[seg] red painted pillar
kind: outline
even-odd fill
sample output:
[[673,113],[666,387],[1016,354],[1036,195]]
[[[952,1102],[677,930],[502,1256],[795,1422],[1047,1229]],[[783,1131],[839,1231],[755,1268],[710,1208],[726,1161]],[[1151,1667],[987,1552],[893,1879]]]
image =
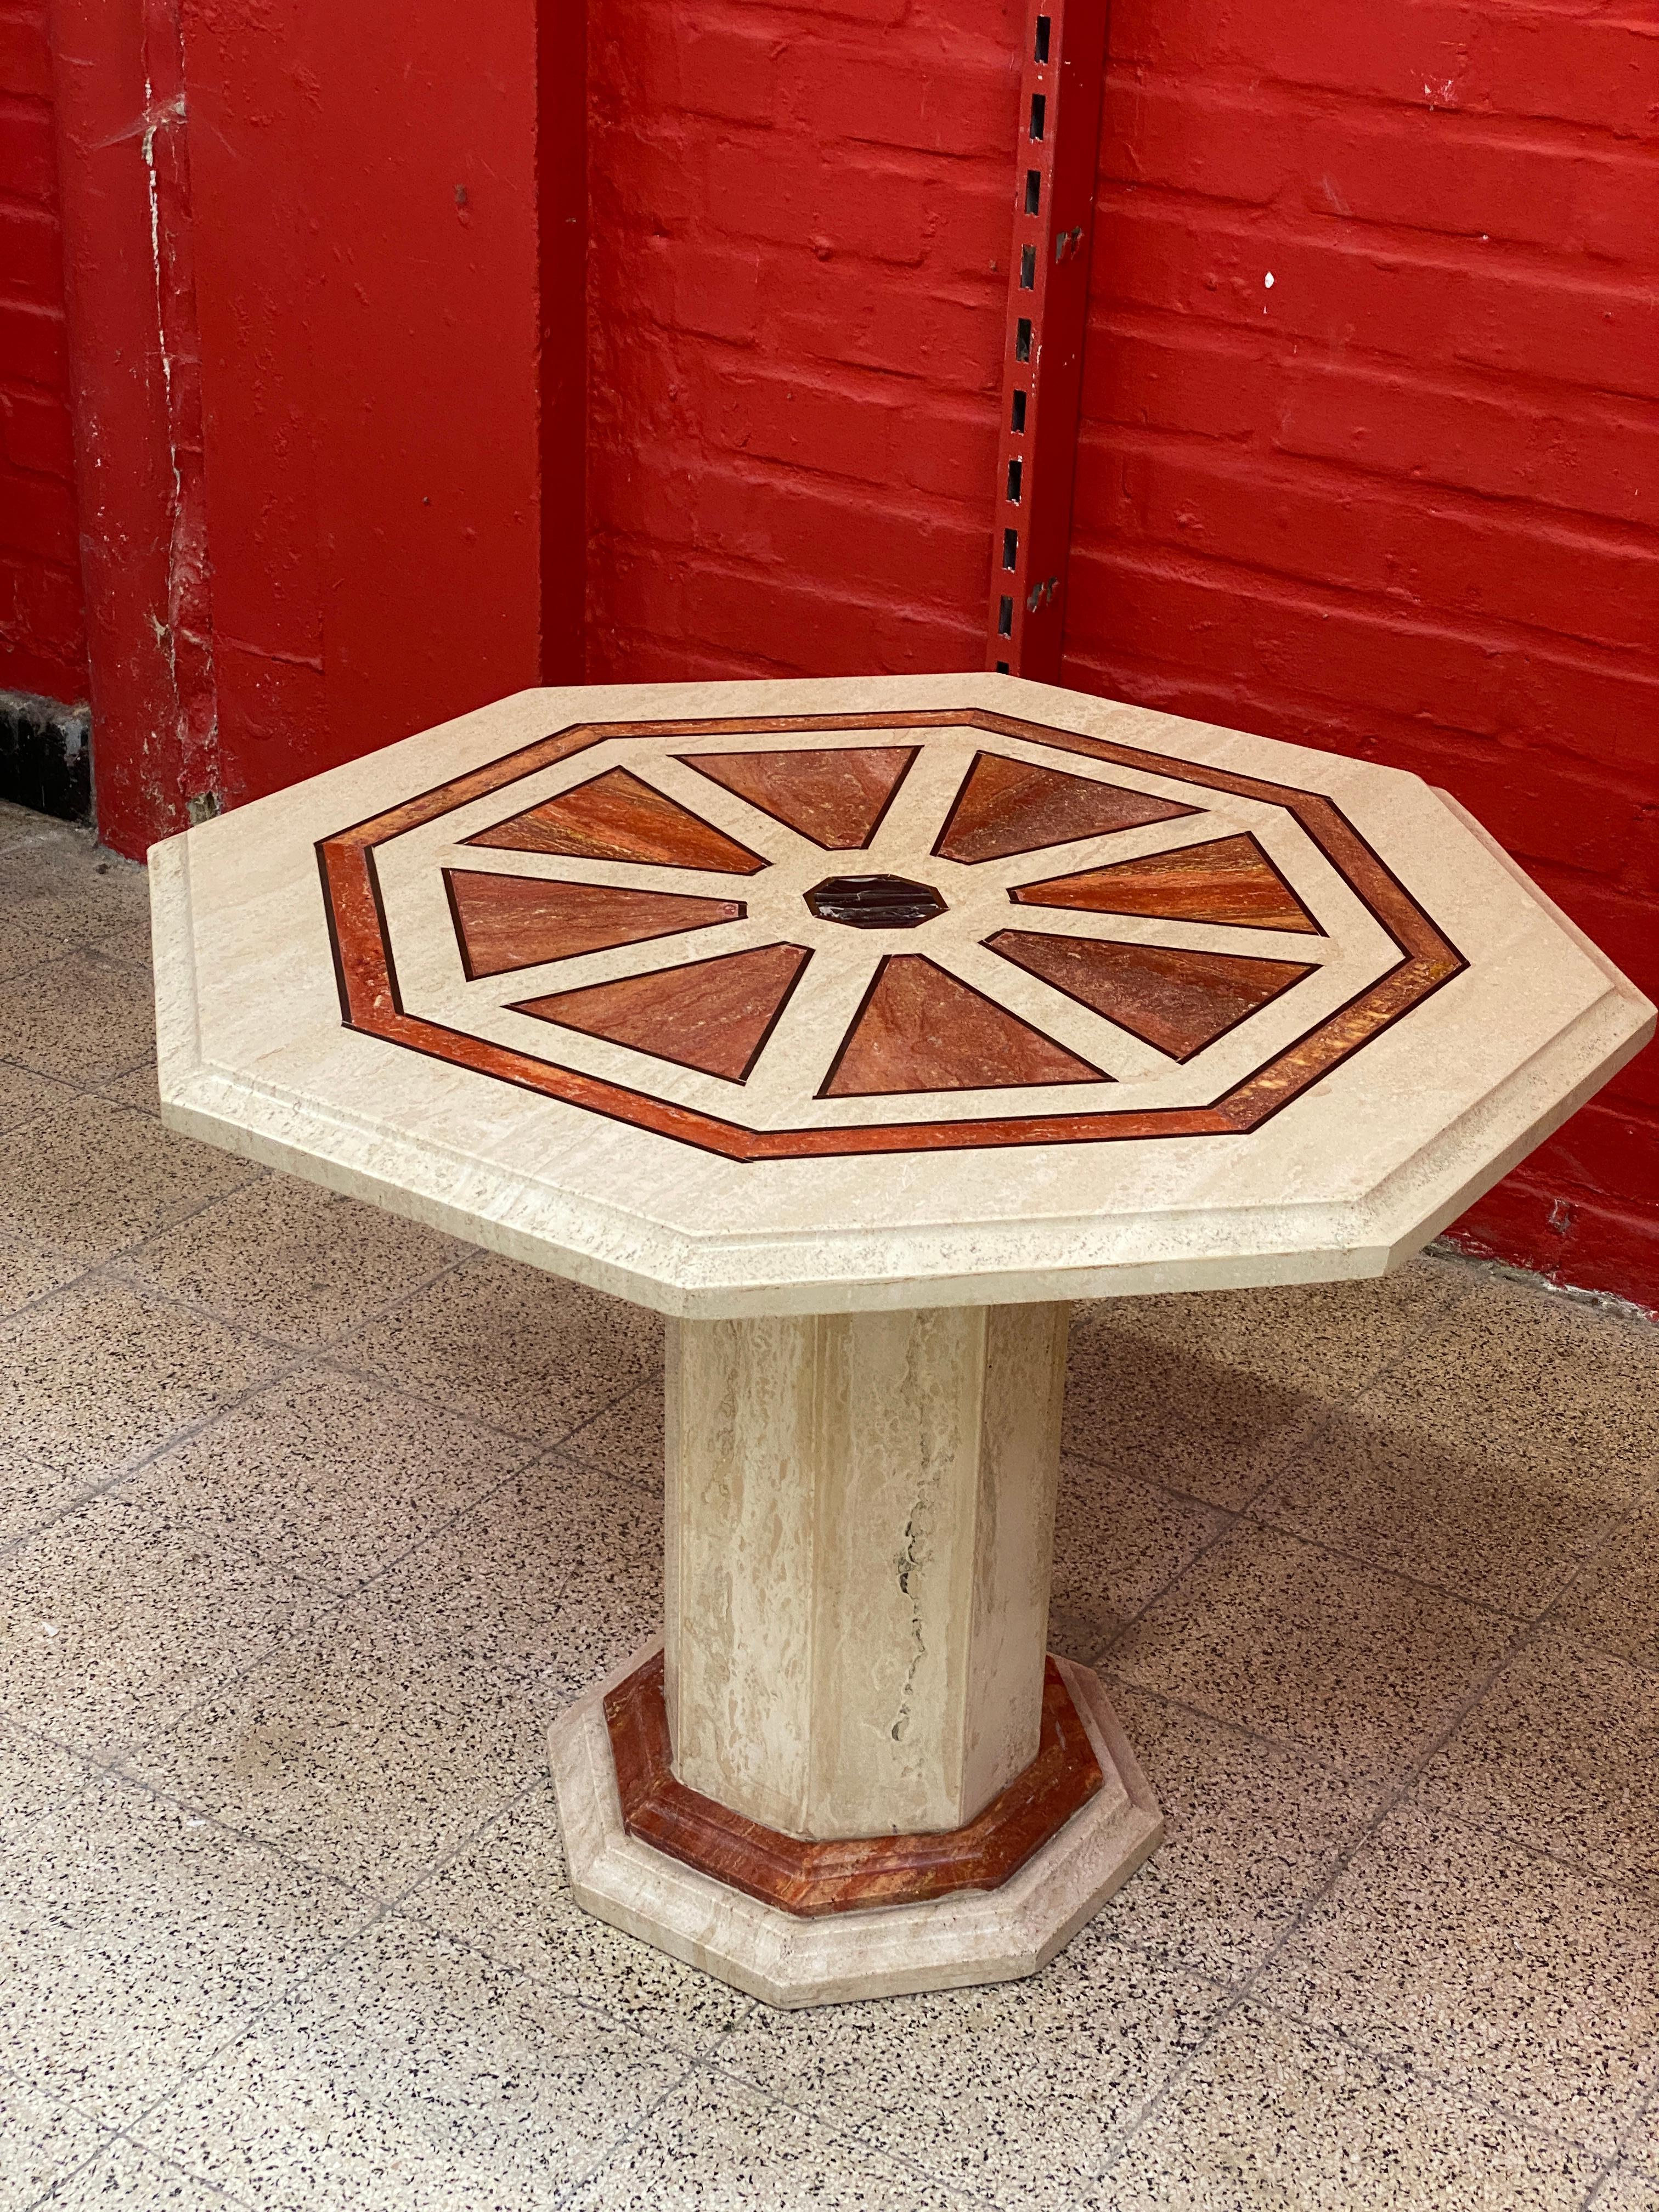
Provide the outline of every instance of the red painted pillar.
[[211,682],[202,641],[201,563],[191,466],[180,454],[179,430],[193,401],[189,347],[179,326],[189,319],[188,267],[178,251],[188,240],[177,23],[169,0],[53,0],[52,23],[73,413],[94,733],[94,770],[99,824],[107,842],[131,854],[180,821],[188,802],[210,786],[199,758],[213,729]]
[[100,827],[111,844],[134,854],[195,813],[230,806],[526,685],[579,676],[583,656],[586,216],[582,15],[568,0],[513,0],[471,14],[437,0],[370,0],[345,12],[315,0],[53,0]]

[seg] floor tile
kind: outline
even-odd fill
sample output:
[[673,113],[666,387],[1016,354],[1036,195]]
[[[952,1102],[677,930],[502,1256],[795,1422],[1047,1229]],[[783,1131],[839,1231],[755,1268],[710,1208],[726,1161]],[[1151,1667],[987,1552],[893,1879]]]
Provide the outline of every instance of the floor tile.
[[1239,1981],[1260,1966],[1301,1904],[1318,1888],[1355,1843],[1381,1802],[1381,1785],[1368,1786],[1335,1774],[1314,1759],[1249,1736],[1145,1692],[1113,1682],[1110,1699],[1163,1810],[1167,1834],[1158,1850],[1105,1910],[1111,1931],[1127,1942],[1158,1950],[1184,1966],[1218,1979]]
[[1572,1586],[1553,1615],[1553,1623],[1578,1639],[1659,1671],[1659,1494],[1641,1507]]
[[608,1925],[579,1907],[572,1897],[553,1792],[546,1786],[536,1789],[504,1811],[468,1846],[412,1892],[399,1907],[566,1996],[581,1998],[660,2045],[699,2051],[754,2011],[756,2001]]
[[91,1276],[0,1326],[0,1537],[22,1535],[161,1444],[179,1429],[205,1416],[271,1374],[285,1357],[280,1351],[208,1318],[148,1300],[114,1282]]
[[70,1085],[85,1085],[109,1079],[153,1057],[155,1051],[154,996],[147,961],[113,957],[106,951],[80,947],[0,979],[0,1056]]
[[733,2030],[720,2050],[722,2069],[956,2187],[972,2191],[999,2207],[1066,2207],[1116,2147],[1135,2117],[1198,2045],[1222,2000],[1214,1986],[1109,1942],[1097,1922],[1085,1928],[1046,1970],[1024,1981],[785,2014],[763,2008]]
[[1592,1873],[1641,1889],[1659,1904],[1659,1677],[1620,1661],[1547,1636],[1517,1655],[1462,1723],[1425,1772],[1424,1797],[1455,1816],[1498,1829],[1519,1842],[1576,1863]]
[[1595,1467],[1608,1486],[1623,1480],[1628,1495],[1659,1471],[1659,1328],[1615,1317],[1590,1304],[1475,1271],[1477,1287],[1437,1329],[1422,1337],[1367,1396],[1368,1409],[1475,1447],[1492,1461],[1570,1474]]
[[100,1262],[139,1240],[154,1235],[210,1201],[264,1176],[264,1170],[165,1129],[156,1118],[87,1094],[56,1111],[33,1130],[28,1146],[0,1185],[0,1222],[83,1261]]
[[1659,2173],[1645,2174],[1629,2166],[1614,2168],[1593,2201],[1592,2212],[1659,2212]]
[[1405,2212],[1405,2207],[1434,2207],[1437,2212],[1577,2212],[1602,2163],[1593,2155],[1452,2097],[1438,2087],[1246,2007],[1221,2027],[1079,2210],[1085,2212]]
[[1311,1908],[1255,1992],[1264,2004],[1334,2031],[1356,2049],[1409,2061],[1457,2093],[1501,2109],[1522,2122],[1608,2153],[1628,2143],[1642,2103],[1659,2081],[1659,1911],[1503,1839],[1409,1804],[1358,1852],[1329,1894]]
[[327,1344],[462,1255],[465,1248],[437,1232],[284,1175],[270,1175],[123,1255],[119,1271],[212,1309],[239,1322],[308,1348]]
[[7,1317],[55,1290],[62,1288],[83,1272],[84,1263],[10,1231],[0,1228],[0,1318]]
[[384,1374],[394,1384],[536,1440],[551,1442],[589,1419],[660,1365],[661,1327],[653,1313],[493,1255],[446,1275],[342,1343],[340,1356]]
[[1561,1595],[1582,1563],[1606,1540],[1659,1465],[1659,1334],[1484,1275],[1468,1298],[1311,1441],[1250,1510],[1295,1533],[1528,1619]]
[[1519,1618],[1534,1620],[1565,1591],[1577,1571],[1618,1526],[1629,1507],[1628,1485],[1591,1460],[1571,1470],[1487,1456],[1459,1443],[1434,1415],[1418,1428],[1370,1421],[1369,1398],[1335,1416],[1249,1508],[1252,1516],[1297,1534]]
[[116,1103],[155,1117],[160,1115],[157,1067],[151,1060],[132,1070],[94,1086],[99,1094]]
[[1229,1524],[1229,1517],[1212,1508],[1135,1480],[1115,1470],[1069,1457],[1062,1462],[1056,1514],[1048,1638],[1050,1649],[1085,1663],[1092,1663],[1121,1628]]
[[568,1471],[535,1467],[465,1514],[374,1583],[295,1632],[239,1682],[207,1698],[136,1761],[148,1780],[340,1877],[392,1896],[418,1878],[514,1797],[546,1779],[545,1727],[554,1708],[542,1679],[563,1650],[592,1630],[562,1600],[586,1549],[613,1551],[626,1542],[630,1513],[614,1496],[580,1491]]
[[109,1753],[152,1735],[335,1600],[390,1565],[470,1501],[507,1479],[531,1448],[357,1379],[311,1368],[269,1387],[122,1484],[52,1522],[0,1564],[0,1704],[41,1727]]
[[381,1923],[258,2020],[246,2038],[193,2075],[137,2130],[146,2147],[175,2154],[267,2212],[335,2212],[396,2206],[399,2212],[456,2212],[462,2207],[526,2212],[556,2203],[681,2077],[685,2062],[655,2051],[642,2037],[411,1921]]
[[46,2097],[0,2066],[0,2212],[24,2212],[40,2201],[54,2183],[60,2183],[97,2154],[107,2134],[90,2119],[58,2100]]
[[0,1717],[0,1846],[17,1840],[25,1828],[42,1813],[57,1806],[86,1784],[89,1771],[87,1763],[64,1747]]
[[633,1484],[661,1489],[665,1480],[664,1384],[662,1374],[654,1369],[646,1378],[559,1443],[560,1457],[574,1460]]
[[790,2109],[721,2075],[702,2072],[669,2093],[568,2201],[572,2212],[968,2212],[968,2200],[879,2153],[852,2144],[808,2114]]
[[149,946],[148,876],[142,867],[98,848],[90,832],[30,813],[25,822],[0,826],[0,973],[11,972],[80,945],[106,945],[135,961],[147,959]]
[[0,2039],[9,2066],[40,2094],[70,2099],[80,2110],[109,2125],[127,2126],[179,2078],[245,2027],[254,2009],[323,1960],[368,1917],[367,1901],[273,1853],[106,1774],[34,1822],[0,1857]]
[[1421,1261],[1377,1281],[1103,1301],[1079,1307],[1073,1322],[1065,1419],[1066,1449],[1133,1476],[1232,1509],[1245,1502],[1310,1430],[1346,1397],[1364,1386],[1417,1335],[1435,1327],[1469,1292],[1471,1273],[1442,1262]]
[[70,1086],[0,1058],[0,1133],[31,1128],[55,1109],[71,1102],[75,1095]]
[[110,2149],[73,2173],[58,2186],[50,2199],[52,2212],[97,2212],[97,2208],[125,2206],[128,2212],[234,2212],[234,2207],[248,2206],[248,2199],[231,2197],[200,2176],[143,2149],[129,2138],[123,2138]]
[[[571,1577],[561,1592],[555,1634],[550,1640],[547,1662],[537,1680],[541,1705],[551,1718],[663,1632],[663,1505],[660,1487],[636,1488],[572,1468],[568,1477],[573,1483],[594,1483],[595,1516],[578,1552]],[[550,1474],[563,1463],[556,1456],[545,1462]]]
[[1513,1625],[1441,1594],[1347,1561],[1273,1529],[1242,1524],[1226,1535],[1127,1630],[1109,1655],[1110,1673],[1239,1727],[1310,1753],[1347,1774],[1391,1775],[1425,1753],[1501,1655]]

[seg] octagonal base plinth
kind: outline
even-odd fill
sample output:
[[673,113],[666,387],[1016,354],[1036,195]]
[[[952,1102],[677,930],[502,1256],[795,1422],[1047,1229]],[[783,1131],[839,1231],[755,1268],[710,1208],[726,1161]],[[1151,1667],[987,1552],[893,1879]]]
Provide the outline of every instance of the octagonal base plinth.
[[636,1656],[562,1716],[550,1731],[551,1765],[574,1896],[585,1908],[613,1925],[771,2004],[792,2008],[1021,1978],[1044,1966],[1158,1845],[1162,1817],[1094,1674],[1062,1659],[1054,1662],[1098,1760],[1103,1784],[1054,1836],[994,1890],[959,1891],[931,1902],[843,1911],[810,1919],[763,1902],[628,1835],[624,1822],[604,1700],[653,1657],[655,1644]]

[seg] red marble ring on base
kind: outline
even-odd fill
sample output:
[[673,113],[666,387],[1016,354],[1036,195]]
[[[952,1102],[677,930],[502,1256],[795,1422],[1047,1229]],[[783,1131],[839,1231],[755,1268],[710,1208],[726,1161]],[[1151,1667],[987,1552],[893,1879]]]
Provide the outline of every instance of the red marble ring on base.
[[674,1778],[664,1692],[664,1657],[659,1651],[605,1698],[604,1705],[623,1819],[629,1834],[737,1890],[801,1917],[924,1902],[963,1891],[992,1891],[1009,1878],[1103,1788],[1103,1776],[1091,1741],[1052,1657],[1047,1660],[1038,1754],[972,1821],[953,1831],[810,1841],[761,1825],[683,1784]]

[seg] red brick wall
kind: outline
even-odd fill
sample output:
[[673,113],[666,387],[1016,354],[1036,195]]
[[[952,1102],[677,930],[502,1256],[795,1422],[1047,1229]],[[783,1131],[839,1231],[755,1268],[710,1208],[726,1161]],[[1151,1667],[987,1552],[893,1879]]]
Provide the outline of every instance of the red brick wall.
[[[1114,0],[1068,633],[1069,677],[1085,687],[1408,767],[1459,797],[1651,996],[1659,991],[1659,20],[1620,8],[1359,0],[1336,11],[1277,0]],[[1478,1211],[1465,1230],[1506,1256],[1659,1304],[1659,1052],[1650,1050]]]
[[590,0],[591,423],[588,663],[590,676],[938,668],[978,664],[1000,367],[1021,0],[829,0],[799,9],[736,0]]
[[[1379,0],[1114,0],[1067,633],[1067,679],[1083,687],[1411,767],[1457,793],[1650,994],[1659,988],[1659,26],[1616,5]],[[595,677],[977,666],[981,654],[1022,7],[996,0],[842,0],[793,9],[750,0],[592,0],[589,669]],[[1659,1053],[1650,1051],[1465,1224],[1504,1255],[1659,1304]]]
[[75,702],[86,696],[87,674],[64,337],[63,289],[45,0],[0,0],[0,685]]

